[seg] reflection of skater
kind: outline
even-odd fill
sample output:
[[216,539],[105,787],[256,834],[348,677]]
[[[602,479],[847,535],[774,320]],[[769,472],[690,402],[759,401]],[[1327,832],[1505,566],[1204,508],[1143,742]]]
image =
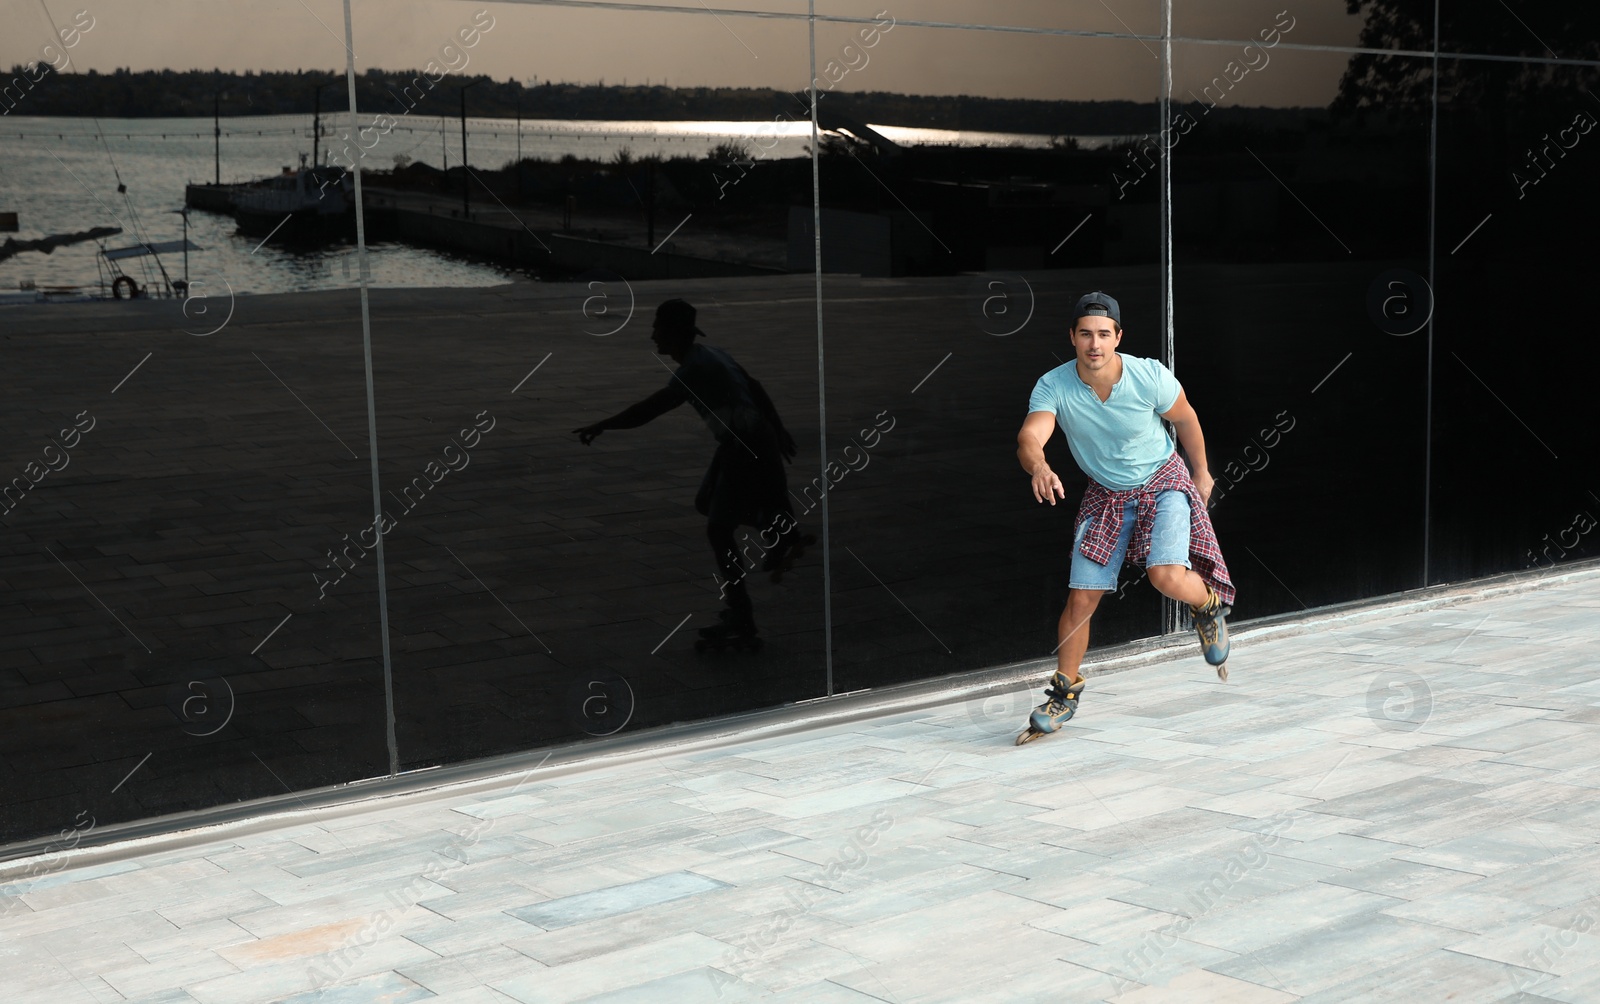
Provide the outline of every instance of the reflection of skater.
[[[1156,590],[1190,605],[1205,659],[1226,679],[1227,638],[1225,619],[1235,594],[1206,509],[1213,486],[1198,418],[1176,378],[1159,361],[1116,353],[1122,337],[1119,304],[1109,295],[1095,291],[1078,299],[1071,336],[1077,359],[1051,370],[1037,381],[1018,440],[1018,459],[1030,475],[1036,501],[1054,503],[1066,493],[1045,459],[1044,447],[1059,420],[1075,462],[1091,478],[1077,514],[1067,604],[1059,623],[1058,668],[1045,691],[1049,699],[1031,714],[1029,729],[1017,738],[1019,744],[1057,729],[1074,714],[1084,682],[1078,671],[1088,643],[1088,622],[1105,591],[1114,588],[1124,559],[1142,565]],[[1172,421],[1194,472],[1192,478],[1159,419]]]
[[704,333],[695,326],[696,309],[682,299],[671,299],[658,306],[651,336],[657,351],[680,364],[665,387],[614,416],[575,430],[585,445],[606,430],[635,428],[688,401],[707,423],[718,445],[696,497],[696,510],[708,518],[707,533],[716,559],[725,606],[719,625],[702,630],[699,648],[760,647],[745,579],[746,567],[733,535],[738,525],[758,528],[764,568],[777,579],[815,538],[800,534],[791,510],[783,461],[794,457],[797,448],[763,387],[723,350],[694,340]]

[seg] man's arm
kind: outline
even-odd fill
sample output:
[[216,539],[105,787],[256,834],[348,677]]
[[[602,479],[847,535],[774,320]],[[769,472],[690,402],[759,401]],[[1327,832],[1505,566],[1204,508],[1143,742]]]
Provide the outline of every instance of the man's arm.
[[1196,411],[1187,400],[1185,392],[1181,389],[1178,397],[1171,409],[1160,416],[1164,419],[1172,422],[1188,460],[1192,479],[1203,501],[1208,507],[1214,481],[1208,469],[1203,435]]
[[1048,500],[1053,506],[1058,498],[1065,498],[1064,487],[1046,461],[1044,447],[1056,428],[1055,414],[1047,411],[1036,411],[1028,414],[1017,438],[1018,444],[1017,456],[1022,467],[1032,478],[1032,488],[1037,502]]
[[572,431],[579,435],[581,442],[587,445],[602,432],[611,429],[628,429],[642,425],[684,403],[688,398],[680,380],[675,381],[641,401],[628,407],[616,415]]

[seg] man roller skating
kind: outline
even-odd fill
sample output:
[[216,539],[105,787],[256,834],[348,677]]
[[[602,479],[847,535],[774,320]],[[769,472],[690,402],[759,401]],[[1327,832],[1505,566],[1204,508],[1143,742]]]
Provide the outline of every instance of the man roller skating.
[[[1225,619],[1236,596],[1206,508],[1213,488],[1198,417],[1174,375],[1159,361],[1117,353],[1122,337],[1119,303],[1104,292],[1092,292],[1081,297],[1076,305],[1071,336],[1077,359],[1051,370],[1037,381],[1018,440],[1018,459],[1031,477],[1035,500],[1053,505],[1066,493],[1045,459],[1044,448],[1059,421],[1074,459],[1090,480],[1076,516],[1068,601],[1058,625],[1058,667],[1046,689],[1047,701],[1031,713],[1027,730],[1018,736],[1017,745],[1058,730],[1075,713],[1085,682],[1078,671],[1088,646],[1088,623],[1104,592],[1115,587],[1124,560],[1144,566],[1152,585],[1163,594],[1190,605],[1205,659],[1225,681],[1229,647]],[[1160,419],[1172,422],[1189,461],[1186,468]]]
[[[718,445],[695,499],[696,510],[707,517],[707,532],[719,573],[720,591],[726,605],[718,624],[701,630],[696,649],[719,651],[729,647],[759,651],[761,644],[747,587],[745,558],[754,542],[765,569],[776,582],[816,537],[800,532],[789,502],[784,463],[796,454],[796,446],[763,387],[723,350],[695,342],[703,333],[695,324],[697,309],[679,298],[659,304],[650,334],[657,353],[668,356],[679,364],[664,388],[610,418],[573,430],[586,445],[606,430],[638,427],[688,401],[706,423]],[[738,548],[733,534],[740,524],[758,528],[760,539]]]

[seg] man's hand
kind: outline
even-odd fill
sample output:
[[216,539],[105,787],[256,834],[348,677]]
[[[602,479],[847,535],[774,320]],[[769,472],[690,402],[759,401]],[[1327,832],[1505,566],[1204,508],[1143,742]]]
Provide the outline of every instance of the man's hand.
[[1214,480],[1207,470],[1203,470],[1194,475],[1192,479],[1205,507],[1209,509],[1210,505],[1210,499],[1214,486]]
[[1048,500],[1052,506],[1056,504],[1056,499],[1065,497],[1064,488],[1055,473],[1045,464],[1040,464],[1033,474],[1032,481],[1032,489],[1037,502],[1043,502]]
[[600,422],[586,426],[571,431],[578,435],[582,444],[588,445],[605,430]]

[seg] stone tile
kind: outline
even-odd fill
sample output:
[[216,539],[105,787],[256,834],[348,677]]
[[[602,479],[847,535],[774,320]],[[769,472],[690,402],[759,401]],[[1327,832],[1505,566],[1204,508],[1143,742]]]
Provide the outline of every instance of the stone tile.
[[1319,799],[1259,788],[1254,788],[1250,790],[1221,795],[1216,797],[1192,802],[1192,807],[1252,818],[1266,818],[1301,808],[1316,808]]
[[730,1003],[755,1000],[763,995],[758,988],[715,968],[703,967],[698,969],[646,981],[636,985],[583,998],[581,1004],[655,1004],[660,1001],[725,1001]]
[[1542,745],[1579,742],[1592,735],[1592,730],[1583,724],[1540,718],[1473,733],[1458,739],[1440,743],[1441,746],[1506,753]]
[[1442,891],[1475,883],[1482,878],[1478,875],[1424,864],[1392,859],[1344,871],[1322,879],[1326,882],[1398,899],[1413,899],[1435,895]]
[[[768,945],[762,939],[752,943],[735,943],[735,952],[726,960],[718,963],[717,970],[770,993],[782,994],[823,979],[858,970],[866,960],[850,953],[797,934],[795,938]],[[718,939],[728,941],[725,936]]]
[[1165,812],[1172,809],[1187,807],[1194,801],[1194,794],[1186,790],[1158,785],[1101,797],[1086,791],[1073,805],[1027,817],[1030,823],[1043,824],[1086,833],[1105,828],[1126,825],[1131,821]]
[[151,911],[123,915],[116,919],[114,928],[118,937],[106,937],[107,925],[94,919],[90,911],[75,908],[70,911],[79,922],[76,926],[62,928],[19,939],[20,944],[44,951],[59,964],[71,971],[103,967],[109,969],[141,965],[145,960],[121,939],[146,940],[171,934],[176,930],[160,915]]
[[441,895],[420,899],[417,905],[451,920],[460,920],[477,915],[498,913],[509,905],[526,903],[530,900],[549,895],[518,882],[498,881],[499,875],[489,875],[460,883],[464,890],[440,889]]
[[1003,959],[969,950],[939,957],[933,961],[906,958],[838,975],[831,980],[866,995],[871,1000],[900,1002],[904,1004],[956,1004],[978,1000],[1099,1000],[1121,988],[1121,983],[1107,974],[1057,959],[1022,960],[1030,945]]
[[727,948],[723,943],[694,933],[687,933],[616,951],[493,984],[493,988],[524,1004],[560,1004],[634,986],[644,982],[703,968],[714,967]]
[[1436,805],[1464,798],[1484,790],[1486,786],[1437,777],[1424,777],[1395,782],[1372,789],[1324,800],[1317,808],[1317,812],[1376,822],[1388,820],[1414,810],[1419,804]]
[[742,886],[787,875],[795,871],[796,863],[792,858],[766,850],[750,854],[710,860],[695,866],[696,873],[729,885]]
[[865,994],[830,981],[804,985],[784,993],[771,996],[767,998],[773,1004],[882,1004],[884,998],[874,995]]
[[263,999],[276,1000],[337,983],[348,982],[437,957],[432,953],[402,938],[378,938],[368,946],[356,943],[341,946],[331,931],[314,931],[315,943],[340,950],[335,956],[306,953],[307,944],[290,941],[281,944],[278,956],[251,958],[242,972],[206,980],[184,988],[202,1004],[255,1004]]
[[1475,934],[1480,934],[1525,921],[1549,912],[1545,905],[1475,891],[1478,885],[1467,886],[1413,900],[1399,902],[1384,907],[1381,912],[1399,919],[1406,919]]
[[1058,915],[1059,910],[994,889],[960,899],[853,927],[837,933],[818,936],[818,941],[877,963],[902,957],[941,958],[944,951],[971,952],[973,945],[965,932],[971,927],[986,922],[1001,922],[1012,930],[1010,950],[1023,953],[1026,949],[1048,950],[1061,946],[1061,937],[1031,926]]
[[353,882],[321,880],[297,880],[291,883],[263,883],[258,887],[281,905],[235,914],[231,920],[260,938],[303,929],[310,917],[341,918],[375,915],[412,907],[415,903],[454,891],[413,873],[379,885],[359,879]]
[[1413,850],[1411,846],[1341,833],[1337,833],[1311,840],[1281,843],[1274,848],[1274,853],[1287,857],[1310,861],[1346,869],[1355,868],[1383,861]]
[[[1581,910],[1563,910],[1544,915],[1530,923],[1515,923],[1464,939],[1448,946],[1451,951],[1542,973],[1564,976],[1594,964],[1600,957],[1600,932],[1595,932],[1596,911],[1591,907]],[[1572,923],[1575,914],[1580,923]]]
[[133,1004],[195,1004],[195,999],[185,991],[180,989],[167,989],[148,995],[130,999]]
[[1182,917],[1113,900],[1098,900],[1064,909],[1031,922],[1027,925],[1095,945],[1124,941],[1170,925]]
[[460,920],[446,920],[429,913],[424,915],[419,923],[408,924],[404,933],[407,939],[442,957],[458,956],[486,945],[499,944],[536,935],[540,929],[505,912],[476,914]]
[[512,948],[554,969],[692,931],[731,945],[759,927],[776,926],[775,917],[790,917],[789,937],[803,937],[820,930],[837,927],[807,912],[794,910],[776,890],[763,886],[742,894],[723,889],[697,897],[682,898],[508,942]]
[[1089,875],[1067,871],[1043,878],[1033,879],[1022,885],[1006,887],[1005,892],[1018,897],[1054,907],[1063,908],[1114,896],[1125,898],[1148,889],[1144,884],[1130,879],[1104,875]]
[[1532,991],[1540,995],[1541,1000],[1546,999],[1571,1004],[1579,1004],[1600,999],[1600,965],[1591,965],[1565,975],[1532,985]]
[[1188,940],[1225,949],[1236,954],[1252,953],[1297,934],[1310,932],[1354,918],[1378,912],[1397,903],[1392,898],[1315,882],[1307,885],[1224,909],[1217,909],[1175,926],[1174,931]]
[[[96,881],[104,877],[137,870],[142,867],[139,862],[123,860],[64,870],[31,878],[23,878],[7,882],[5,886],[6,894],[26,897],[29,904],[37,909],[48,909],[54,905],[81,901],[96,895]],[[60,890],[66,894],[48,895],[53,890]]]
[[1437,999],[1442,990],[1450,995],[1448,999],[1494,1001],[1498,1004],[1514,1000],[1522,994],[1522,988],[1543,985],[1546,978],[1541,974],[1491,962],[1449,950],[1435,950],[1397,964],[1381,967],[1301,999],[1303,1004],[1334,1004],[1354,1000],[1407,1004],[1414,1001]]
[[1292,936],[1253,953],[1209,967],[1213,972],[1247,981],[1282,985],[1273,987],[1303,997],[1324,990],[1377,968],[1417,958],[1449,942],[1460,940],[1459,932],[1393,919],[1379,914],[1356,916]]
[[[505,945],[491,945],[458,952],[447,957],[397,967],[395,972],[441,996],[448,996],[539,972],[545,968],[543,964]],[[494,1000],[505,1001],[504,995],[498,995]]]
[[345,983],[331,985],[293,995],[282,1000],[280,1004],[370,1004],[379,1000],[387,1004],[402,1004],[436,998],[433,993],[392,972],[383,972]]
[[220,956],[197,947],[191,954],[177,958],[168,957],[156,963],[119,967],[97,965],[97,975],[120,994],[130,999],[153,995],[170,989],[174,983],[183,985],[237,973],[241,969]]
[[507,1004],[511,999],[487,986],[477,986],[448,993],[428,999],[430,1004]]
[[1484,875],[1493,875],[1528,864],[1544,861],[1561,851],[1578,849],[1592,843],[1592,834],[1568,827],[1542,826],[1543,835],[1526,824],[1520,823],[1473,834],[1422,849],[1409,849],[1394,856],[1399,859]]
[[687,872],[679,872],[635,882],[507,910],[510,915],[542,929],[551,930],[610,917],[662,903],[728,887],[725,883]]
[[1108,974],[1115,978],[1116,994],[1141,985],[1161,986],[1192,970],[1237,958],[1236,953],[1173,936],[1164,936],[1155,932],[1146,932],[1138,936],[1099,944],[1071,948],[1060,955],[1065,961]]
[[1225,1004],[1286,1004],[1300,999],[1294,995],[1246,981],[1199,969],[1194,969],[1160,986],[1148,986],[1107,998],[1108,1004]]
[[119,1004],[124,998],[98,978],[90,976],[40,989],[14,991],[7,996],[8,1004]]

